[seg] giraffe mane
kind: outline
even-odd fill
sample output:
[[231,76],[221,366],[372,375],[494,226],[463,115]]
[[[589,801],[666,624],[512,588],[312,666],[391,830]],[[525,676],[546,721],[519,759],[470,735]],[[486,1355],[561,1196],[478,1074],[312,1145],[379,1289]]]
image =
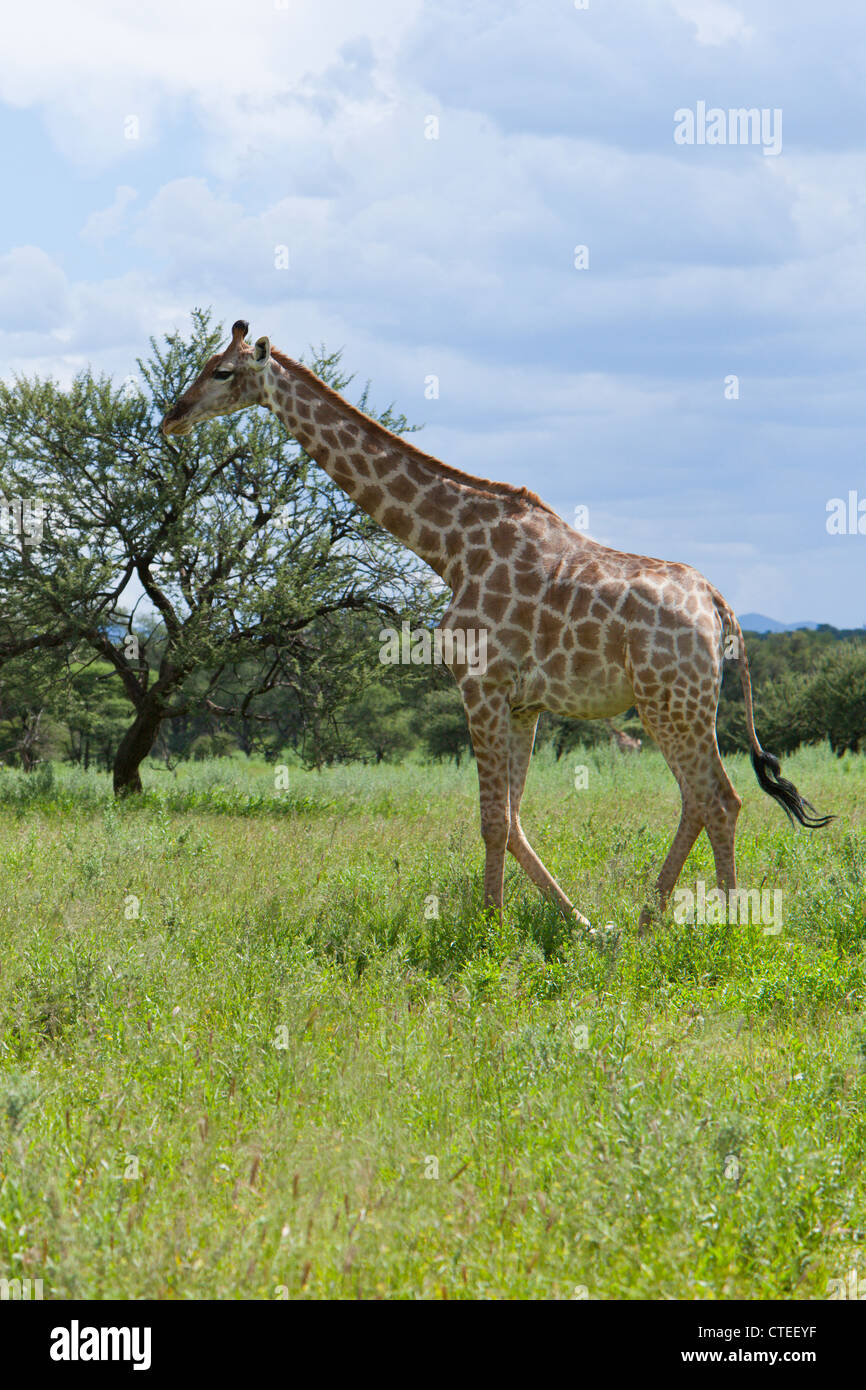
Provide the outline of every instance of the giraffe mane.
[[355,417],[386,444],[398,446],[444,478],[492,495],[505,498],[532,508],[537,508],[561,520],[558,513],[528,488],[482,478],[462,471],[421,450],[348,402],[339,393],[329,386],[308,367],[271,346],[271,355],[283,368],[305,380],[326,398]]

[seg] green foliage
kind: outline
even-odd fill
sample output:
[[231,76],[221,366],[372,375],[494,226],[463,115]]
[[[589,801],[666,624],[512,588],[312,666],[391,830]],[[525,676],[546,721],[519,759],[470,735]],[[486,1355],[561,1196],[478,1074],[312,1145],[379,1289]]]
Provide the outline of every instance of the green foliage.
[[[746,640],[753,687],[756,727],[763,746],[780,755],[806,744],[827,742],[841,756],[846,750],[857,751],[866,734],[866,642],[861,634],[844,634],[826,626],[813,631],[765,635],[748,634]],[[723,753],[748,749],[748,742],[740,684],[736,672],[730,670],[725,677],[717,722],[719,745]]]
[[471,750],[471,742],[466,719],[459,693],[455,687],[450,686],[431,690],[424,695],[413,715],[412,728],[420,740],[422,749],[427,756],[434,759],[453,758],[458,768],[463,756]]
[[342,722],[347,731],[354,739],[358,757],[365,761],[393,761],[405,756],[416,744],[410,727],[411,711],[405,706],[402,693],[398,687],[379,680],[368,686],[360,698],[352,702],[345,710]]
[[[71,732],[79,748],[91,732],[82,721],[82,701],[96,715],[93,689],[86,698],[83,647],[113,673],[113,695],[134,717],[115,754],[115,781],[134,788],[139,766],[167,721],[240,719],[250,746],[255,723],[274,714],[259,702],[275,691],[289,707],[299,738],[326,725],[337,708],[360,693],[377,668],[363,659],[383,618],[410,612],[415,621],[430,620],[442,605],[430,592],[423,566],[357,508],[311,461],[271,413],[255,411],[208,422],[182,442],[164,440],[158,429],[159,418],[224,338],[207,311],[194,311],[192,334],[155,340],[132,389],[84,370],[66,390],[50,380],[0,382],[0,494],[42,501],[41,543],[30,545],[22,532],[0,534],[0,658],[59,652],[77,668],[70,672]],[[334,389],[346,393],[352,380],[340,368],[340,354],[321,351],[308,365]],[[404,432],[409,423],[390,407],[378,415],[369,408],[367,388],[358,403],[393,430]],[[122,608],[130,587],[140,593],[131,613]],[[98,722],[106,737],[116,738],[103,709]],[[189,739],[215,731],[198,726]]]
[[826,735],[833,751],[841,757],[845,751],[857,752],[866,737],[866,645],[846,643],[841,644],[823,659],[804,693],[802,701],[808,726],[813,734]]
[[557,759],[579,747],[590,748],[608,744],[610,737],[610,731],[603,722],[560,717],[551,721],[552,726],[550,735]]

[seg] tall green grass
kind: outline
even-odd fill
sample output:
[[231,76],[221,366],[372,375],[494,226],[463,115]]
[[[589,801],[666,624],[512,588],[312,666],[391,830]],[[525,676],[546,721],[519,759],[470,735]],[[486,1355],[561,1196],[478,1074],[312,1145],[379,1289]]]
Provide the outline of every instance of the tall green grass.
[[[625,760],[605,749],[556,761],[542,752],[525,797],[523,822],[538,852],[592,922],[618,928],[600,951],[567,926],[511,865],[502,928],[483,916],[474,765],[289,769],[288,790],[276,790],[273,767],[231,759],[146,772],[144,798],[115,806],[106,776],[67,769],[0,775],[0,1277],[42,1278],[46,1297],[282,1298],[289,1297],[820,1298],[864,1258],[866,844],[862,812],[866,761],[804,749],[783,768],[815,804],[839,815],[823,833],[796,832],[759,789],[744,758],[727,761],[744,803],[737,846],[741,883],[782,889],[785,915],[778,936],[755,926],[688,927],[667,916],[649,936],[637,936],[637,916],[677,824],[678,790],[653,750]],[[684,869],[683,884],[713,883],[712,854],[702,837]],[[575,763],[588,766],[589,789],[574,790]]]

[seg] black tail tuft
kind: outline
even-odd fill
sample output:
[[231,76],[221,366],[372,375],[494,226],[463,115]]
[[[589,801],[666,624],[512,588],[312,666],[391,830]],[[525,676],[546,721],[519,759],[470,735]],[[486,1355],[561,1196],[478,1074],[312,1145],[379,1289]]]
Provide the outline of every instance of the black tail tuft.
[[820,816],[811,804],[801,796],[794,784],[780,776],[780,762],[773,754],[763,751],[759,753],[752,749],[751,758],[757,779],[762,789],[781,804],[792,823],[795,819],[804,826],[810,829],[822,828],[836,817],[830,815]]

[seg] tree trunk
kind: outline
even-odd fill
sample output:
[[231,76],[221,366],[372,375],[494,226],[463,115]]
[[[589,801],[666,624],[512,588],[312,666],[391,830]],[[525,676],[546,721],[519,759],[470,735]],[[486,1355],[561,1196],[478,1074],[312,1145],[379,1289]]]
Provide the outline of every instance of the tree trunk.
[[141,763],[151,751],[162,721],[162,713],[157,705],[145,705],[138,711],[134,721],[121,740],[115,755],[113,769],[113,785],[116,798],[139,793],[143,791],[139,770]]
[[38,748],[39,728],[43,711],[41,709],[35,712],[29,709],[25,714],[23,720],[22,736],[19,742],[19,750],[23,768],[28,772],[32,771],[38,758]]

